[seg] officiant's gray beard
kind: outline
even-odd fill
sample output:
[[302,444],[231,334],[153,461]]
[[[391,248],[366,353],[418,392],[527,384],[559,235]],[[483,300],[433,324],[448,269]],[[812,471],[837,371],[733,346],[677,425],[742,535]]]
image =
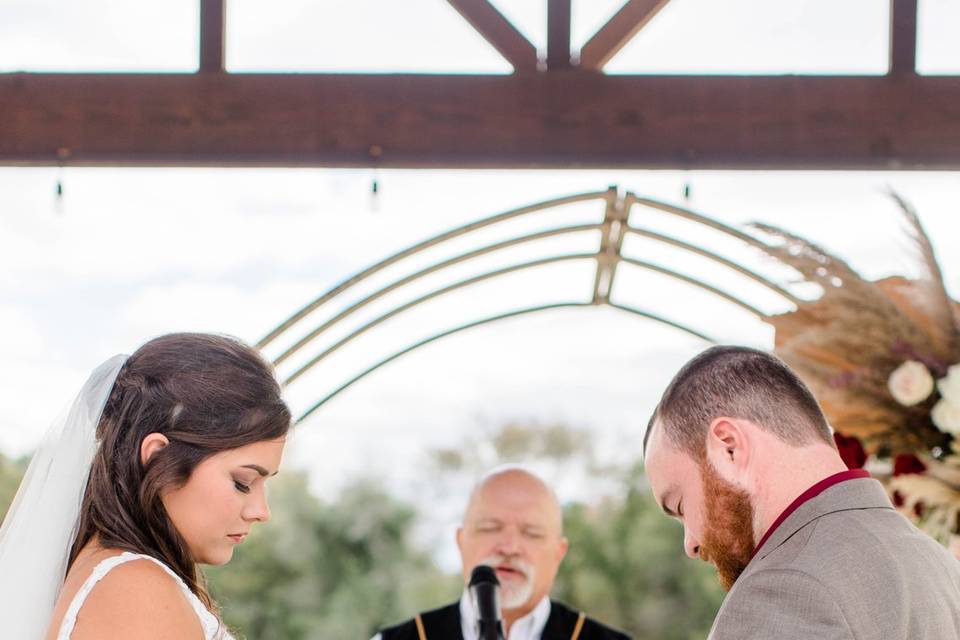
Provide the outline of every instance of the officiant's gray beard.
[[493,555],[484,559],[479,563],[494,567],[501,565],[506,565],[519,571],[524,575],[524,581],[518,585],[511,585],[501,584],[500,595],[500,603],[501,609],[508,610],[518,609],[524,606],[533,595],[535,570],[531,565],[521,560],[509,559],[501,555]]

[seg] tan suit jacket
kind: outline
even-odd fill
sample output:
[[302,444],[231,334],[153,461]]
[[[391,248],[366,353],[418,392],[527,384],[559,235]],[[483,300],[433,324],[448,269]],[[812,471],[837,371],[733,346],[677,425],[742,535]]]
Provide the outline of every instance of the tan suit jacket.
[[894,510],[881,484],[869,477],[840,482],[798,507],[764,543],[726,597],[712,628],[710,640],[960,640],[960,561]]

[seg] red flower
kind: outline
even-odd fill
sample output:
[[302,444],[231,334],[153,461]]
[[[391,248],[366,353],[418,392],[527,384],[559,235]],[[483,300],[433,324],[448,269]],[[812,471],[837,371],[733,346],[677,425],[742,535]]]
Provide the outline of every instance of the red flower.
[[912,454],[900,454],[895,457],[893,468],[893,475],[896,476],[910,474],[923,474],[927,469],[926,465],[918,458]]
[[[899,490],[894,490],[893,495],[893,502],[896,507],[901,507],[904,505],[905,501],[902,495]],[[957,516],[960,517],[960,515]]]
[[921,501],[918,500],[915,504],[913,510],[914,515],[918,518],[922,518],[924,513],[926,509],[925,504]]
[[867,457],[865,450],[857,437],[848,437],[834,431],[834,438],[837,448],[842,459],[849,469],[858,469],[863,467],[866,461]]

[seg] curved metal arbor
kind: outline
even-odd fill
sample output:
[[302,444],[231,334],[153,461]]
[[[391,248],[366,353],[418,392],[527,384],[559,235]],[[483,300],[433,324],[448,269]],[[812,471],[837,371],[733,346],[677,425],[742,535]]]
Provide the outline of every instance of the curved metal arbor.
[[731,293],[693,277],[654,263],[622,255],[623,240],[630,235],[646,238],[702,257],[763,286],[794,305],[799,301],[793,294],[758,273],[707,249],[655,231],[629,225],[629,213],[635,205],[645,206],[710,228],[752,246],[764,248],[763,242],[734,228],[686,209],[618,190],[614,185],[604,191],[583,193],[549,200],[488,217],[440,234],[400,251],[348,278],[299,310],[261,339],[257,346],[262,349],[281,338],[293,335],[294,329],[319,310],[329,308],[342,296],[373,276],[406,259],[477,231],[536,213],[575,203],[595,201],[604,203],[603,222],[551,227],[484,245],[436,262],[392,281],[329,315],[326,319],[312,327],[273,358],[274,365],[281,365],[325,336],[351,316],[384,296],[451,267],[514,247],[547,239],[589,232],[600,232],[599,248],[595,252],[561,253],[492,269],[429,291],[385,311],[350,331],[298,365],[283,380],[283,385],[289,385],[334,353],[379,325],[424,303],[481,282],[547,265],[575,261],[593,261],[595,265],[593,289],[589,299],[528,306],[484,317],[441,330],[385,356],[322,396],[296,419],[301,422],[335,396],[377,369],[418,348],[455,333],[504,319],[553,309],[590,307],[604,305],[669,326],[708,342],[715,342],[703,333],[650,311],[611,301],[610,296],[620,263],[651,271],[699,288],[730,303],[761,319],[765,313]]

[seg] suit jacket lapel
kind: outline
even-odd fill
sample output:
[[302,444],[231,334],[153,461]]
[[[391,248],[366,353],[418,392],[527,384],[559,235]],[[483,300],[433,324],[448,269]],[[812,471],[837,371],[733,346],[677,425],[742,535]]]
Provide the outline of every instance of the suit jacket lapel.
[[800,506],[773,532],[756,554],[751,564],[763,559],[809,523],[827,514],[851,509],[894,508],[880,482],[871,478],[862,478],[844,481],[829,488]]

